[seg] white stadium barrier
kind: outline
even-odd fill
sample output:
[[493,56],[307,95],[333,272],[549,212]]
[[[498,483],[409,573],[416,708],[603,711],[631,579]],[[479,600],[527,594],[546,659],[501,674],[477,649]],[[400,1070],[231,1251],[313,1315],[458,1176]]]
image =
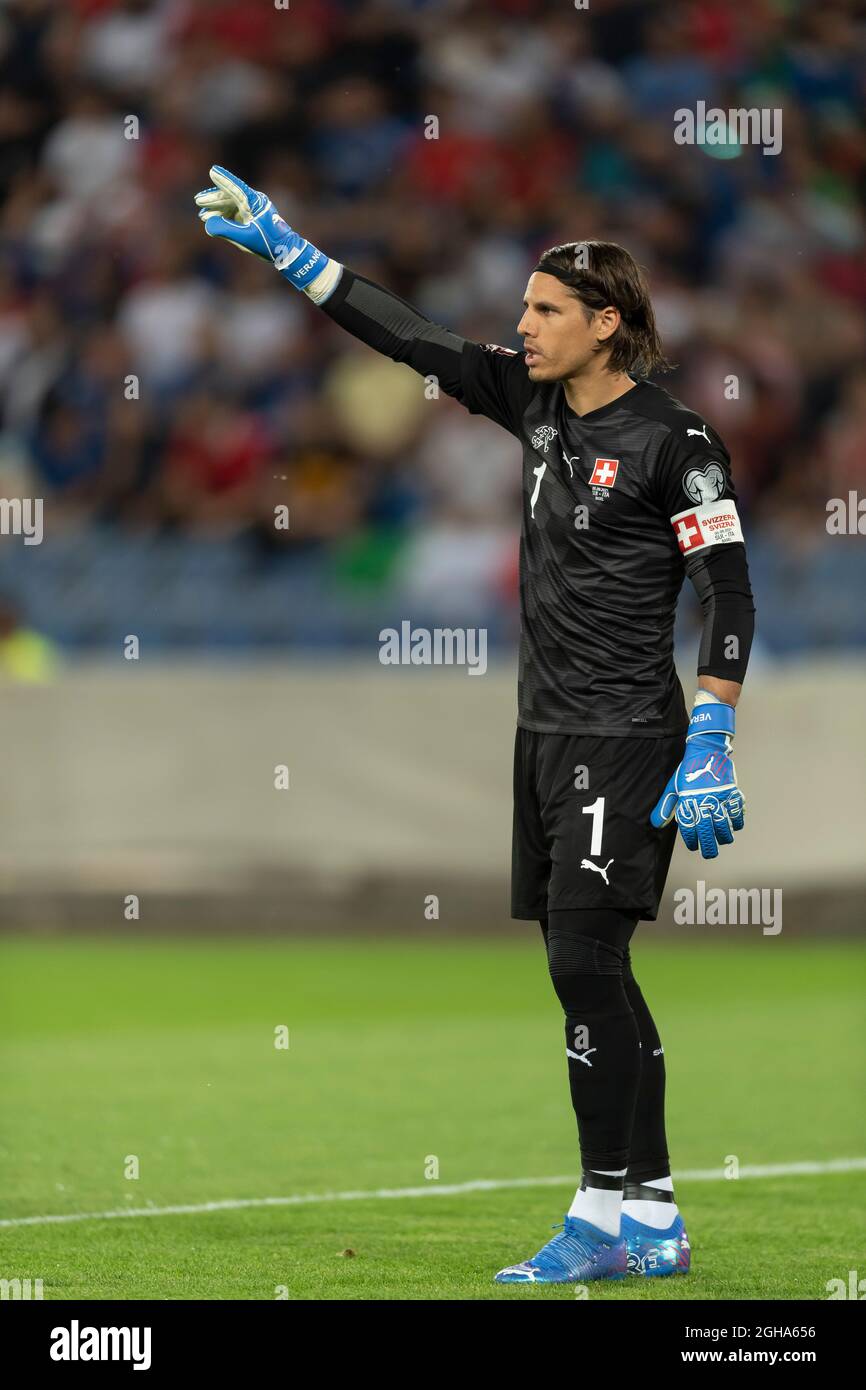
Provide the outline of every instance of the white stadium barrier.
[[[462,921],[482,928],[507,924],[516,674],[510,662],[472,678],[465,670],[381,668],[341,661],[307,668],[288,664],[90,665],[68,669],[49,687],[4,686],[0,692],[5,750],[0,811],[0,916],[7,927],[26,922],[102,919],[126,893],[205,907],[212,920],[254,926],[263,914],[276,927],[345,920],[376,924],[437,892]],[[809,903],[816,920],[855,930],[863,920],[866,777],[866,667],[811,661],[750,679],[740,705],[735,757],[747,801],[747,830],[711,865],[677,848],[669,883],[778,888]],[[288,768],[288,790],[275,789],[275,767]],[[687,697],[695,682],[682,672]]]

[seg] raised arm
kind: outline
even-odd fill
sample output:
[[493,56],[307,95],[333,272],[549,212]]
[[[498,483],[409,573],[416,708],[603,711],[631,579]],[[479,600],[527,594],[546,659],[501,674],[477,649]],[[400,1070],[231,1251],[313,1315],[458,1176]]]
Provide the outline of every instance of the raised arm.
[[523,357],[495,344],[476,344],[435,323],[398,296],[333,260],[294,231],[273,207],[270,199],[218,165],[210,170],[214,185],[195,196],[208,235],[224,239],[272,264],[277,271],[348,332],[398,363],[405,363],[424,377],[434,378],[441,390],[457,399],[473,413],[484,414],[514,433],[531,392]]

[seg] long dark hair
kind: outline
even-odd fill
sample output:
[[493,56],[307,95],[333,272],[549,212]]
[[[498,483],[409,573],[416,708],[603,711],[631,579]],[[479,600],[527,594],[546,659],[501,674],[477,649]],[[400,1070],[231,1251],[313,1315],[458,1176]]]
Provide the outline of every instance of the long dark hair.
[[620,310],[621,323],[599,350],[609,350],[608,368],[612,371],[630,371],[637,375],[646,375],[655,370],[671,370],[671,365],[664,355],[644,272],[627,250],[618,244],[600,241],[583,241],[554,246],[543,253],[536,267],[540,271],[554,275],[570,288],[584,306],[588,320],[593,312],[612,306]]

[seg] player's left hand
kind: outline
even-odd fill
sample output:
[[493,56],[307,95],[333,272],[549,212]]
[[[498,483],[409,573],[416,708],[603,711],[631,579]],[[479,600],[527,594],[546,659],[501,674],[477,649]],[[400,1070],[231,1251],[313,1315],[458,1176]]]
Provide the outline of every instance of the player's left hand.
[[734,709],[702,690],[692,711],[684,756],[651,815],[651,823],[658,828],[668,824],[674,815],[686,846],[693,851],[699,848],[704,858],[716,858],[719,845],[732,843],[734,832],[744,828],[744,798],[737,784],[736,771],[730,755],[734,736]]

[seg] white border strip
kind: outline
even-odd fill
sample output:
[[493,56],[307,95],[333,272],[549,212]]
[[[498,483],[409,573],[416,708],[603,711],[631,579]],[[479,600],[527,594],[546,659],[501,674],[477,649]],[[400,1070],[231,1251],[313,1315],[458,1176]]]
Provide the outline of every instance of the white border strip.
[[[222,1200],[195,1204],[118,1209],[99,1212],[40,1215],[16,1218],[0,1219],[0,1228],[9,1228],[53,1224],[66,1224],[86,1221],[184,1215],[255,1208],[310,1205],[354,1201],[417,1198],[525,1188],[566,1186],[575,1184],[577,1173],[566,1176],[479,1180],[450,1185],[430,1183],[418,1187],[300,1194],[288,1196]],[[866,1157],[765,1165],[742,1165],[739,1170],[739,1178],[767,1178],[866,1171]],[[674,1175],[677,1181],[723,1181],[726,1175],[721,1169],[682,1170]]]

